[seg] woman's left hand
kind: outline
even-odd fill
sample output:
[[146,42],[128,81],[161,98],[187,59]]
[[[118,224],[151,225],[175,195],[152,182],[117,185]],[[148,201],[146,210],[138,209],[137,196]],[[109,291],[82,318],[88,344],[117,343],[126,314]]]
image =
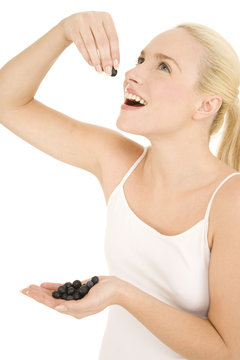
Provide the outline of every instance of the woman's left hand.
[[[55,310],[60,311],[65,314],[70,315],[78,319],[86,317],[100,312],[110,305],[118,304],[119,286],[121,286],[121,280],[114,276],[98,276],[99,280],[89,291],[82,299],[78,300],[70,300],[56,299],[52,296],[52,292],[58,289],[59,286],[64,284],[56,283],[43,283],[39,286],[31,285],[27,288],[21,290],[22,293],[43,304]],[[57,309],[56,306],[64,306],[65,310]],[[80,282],[85,285],[91,278]]]

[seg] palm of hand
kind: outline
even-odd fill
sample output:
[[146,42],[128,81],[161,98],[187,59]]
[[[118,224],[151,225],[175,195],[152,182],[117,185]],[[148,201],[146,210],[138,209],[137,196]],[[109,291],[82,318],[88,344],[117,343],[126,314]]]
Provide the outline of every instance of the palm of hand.
[[[39,286],[35,285],[30,285],[29,287],[22,290],[22,293],[41,303],[46,306],[72,316],[78,319],[95,314],[103,310],[108,306],[117,303],[117,278],[114,276],[99,276],[99,282],[92,287],[86,295],[82,299],[78,300],[70,300],[56,299],[52,296],[52,292],[57,290],[59,286],[64,284],[58,283],[43,283]],[[66,307],[66,310],[59,310],[55,308],[58,306],[62,306]],[[86,284],[92,278],[82,281],[82,284]]]

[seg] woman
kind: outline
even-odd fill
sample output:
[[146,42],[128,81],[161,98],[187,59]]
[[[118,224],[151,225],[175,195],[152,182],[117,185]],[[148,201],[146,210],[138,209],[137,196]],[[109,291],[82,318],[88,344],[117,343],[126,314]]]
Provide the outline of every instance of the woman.
[[[111,276],[99,276],[99,281],[82,300],[68,301],[53,298],[52,293],[60,284],[44,283],[40,286],[32,285],[21,292],[48,306],[78,319],[98,313],[110,305],[109,316],[99,360],[142,359],[183,359],[234,360],[240,357],[239,335],[240,331],[240,271],[239,267],[240,247],[239,237],[240,185],[240,164],[240,124],[238,90],[240,79],[240,65],[237,55],[229,44],[217,33],[205,26],[192,23],[180,25],[156,36],[144,49],[135,68],[127,72],[124,87],[126,97],[131,100],[132,106],[122,106],[116,126],[123,131],[144,136],[150,140],[152,146],[144,147],[115,131],[77,121],[42,104],[33,99],[39,84],[62,51],[73,42],[89,65],[111,70],[115,59],[119,60],[118,38],[110,13],[90,11],[74,14],[64,19],[41,38],[5,65],[0,72],[1,123],[16,134],[36,147],[58,159],[93,173],[101,183],[108,207],[106,239],[106,254]],[[220,129],[225,124],[222,141],[216,158],[209,150],[209,138]],[[29,68],[33,69],[31,77],[27,76]]]

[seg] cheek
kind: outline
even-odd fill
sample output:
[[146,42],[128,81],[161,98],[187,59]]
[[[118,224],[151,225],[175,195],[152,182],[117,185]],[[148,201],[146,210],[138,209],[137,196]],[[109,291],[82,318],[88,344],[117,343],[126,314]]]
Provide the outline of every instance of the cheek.
[[152,98],[152,102],[153,108],[157,110],[161,113],[166,115],[167,113],[170,114],[182,112],[188,108],[188,104],[191,100],[192,90],[185,86],[181,83],[174,83],[161,83],[161,87],[156,85],[154,92],[154,96]]
[[154,130],[158,129],[161,133],[165,132],[167,133],[181,128],[189,117],[190,115],[190,106],[192,95],[192,90],[180,83],[171,83],[172,84],[166,83],[161,83],[161,87],[159,86],[155,88],[155,91],[152,97],[150,96],[152,103],[150,114],[151,122]]
[[189,93],[189,89],[181,83],[168,83],[166,82],[160,86],[156,87],[155,91],[154,92],[156,95],[157,99],[161,102],[163,101],[169,103],[167,104],[172,104],[177,102],[180,100],[185,99],[188,97]]

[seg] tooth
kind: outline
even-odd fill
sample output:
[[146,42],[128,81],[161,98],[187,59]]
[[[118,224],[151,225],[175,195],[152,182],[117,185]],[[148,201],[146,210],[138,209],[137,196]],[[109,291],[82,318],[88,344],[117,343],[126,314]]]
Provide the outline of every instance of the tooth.
[[125,98],[130,99],[128,100],[132,100],[136,102],[140,102],[141,104],[146,105],[147,103],[145,100],[140,98],[140,97],[130,93],[129,94],[126,90],[125,94]]

